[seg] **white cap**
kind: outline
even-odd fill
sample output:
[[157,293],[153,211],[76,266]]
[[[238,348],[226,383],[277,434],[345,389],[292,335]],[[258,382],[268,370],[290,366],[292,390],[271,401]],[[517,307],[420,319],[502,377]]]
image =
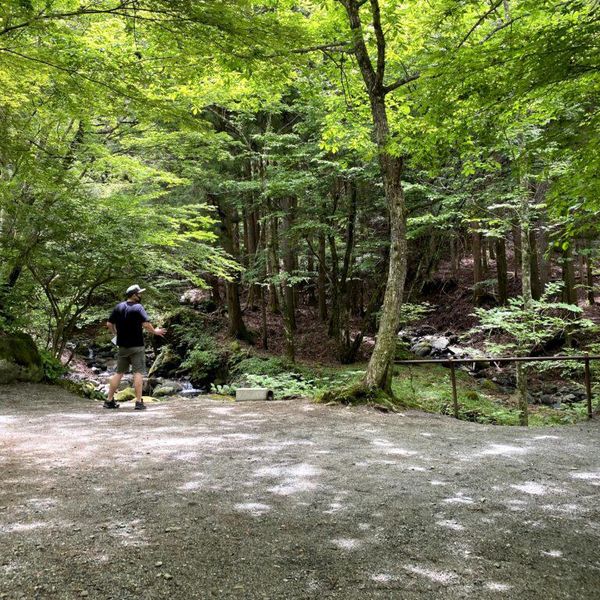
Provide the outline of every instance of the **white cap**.
[[145,288],[141,288],[138,284],[134,284],[127,288],[126,292],[126,296],[128,297],[134,294],[140,294],[145,291]]

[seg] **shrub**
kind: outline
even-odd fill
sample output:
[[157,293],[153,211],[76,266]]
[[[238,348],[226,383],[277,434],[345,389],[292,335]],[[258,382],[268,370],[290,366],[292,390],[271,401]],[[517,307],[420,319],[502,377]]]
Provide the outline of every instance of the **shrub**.
[[232,372],[233,378],[236,379],[236,376],[253,375],[275,376],[285,373],[296,372],[295,366],[284,358],[275,357],[273,358],[249,357],[241,360],[233,367]]
[[[298,374],[292,373],[282,373],[274,376],[249,374],[244,376],[244,383],[249,387],[258,387],[267,388],[273,391],[275,398],[284,399],[299,397],[314,396],[316,389],[313,381],[309,380],[303,380]],[[242,387],[241,384],[236,387]]]
[[187,356],[186,360],[181,365],[181,370],[189,373],[190,379],[193,384],[203,386],[210,384],[214,378],[216,373],[223,364],[223,356],[217,351],[216,347],[204,349],[201,347],[196,347]]
[[176,311],[165,318],[165,326],[168,330],[167,338],[169,343],[173,346],[175,350],[183,356],[188,352],[197,347],[206,345],[207,341],[211,337],[208,335],[209,327],[206,318],[197,312],[189,308],[183,308]]
[[43,373],[43,377],[46,382],[54,383],[62,377],[69,370],[62,364],[60,360],[47,350],[43,349],[39,351],[42,364]]
[[497,344],[490,339],[485,343],[491,353],[513,352],[518,355],[527,355],[534,351],[543,349],[548,342],[578,332],[596,330],[593,322],[582,317],[583,310],[578,306],[553,301],[552,298],[558,294],[564,285],[560,282],[555,282],[547,285],[544,293],[540,300],[531,300],[526,303],[523,298],[510,298],[507,305],[490,309],[475,309],[475,314],[481,322],[470,333],[483,332],[493,337],[500,331],[509,338],[505,343]]

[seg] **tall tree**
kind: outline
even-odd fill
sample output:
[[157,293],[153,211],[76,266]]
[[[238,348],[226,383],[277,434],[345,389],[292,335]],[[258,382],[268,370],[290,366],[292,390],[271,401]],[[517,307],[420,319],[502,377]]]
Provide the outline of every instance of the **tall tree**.
[[390,127],[388,117],[387,95],[412,80],[410,76],[390,83],[386,83],[386,40],[381,18],[379,0],[370,0],[369,26],[375,33],[375,56],[372,60],[368,45],[368,35],[361,16],[361,9],[366,3],[355,0],[339,0],[345,9],[350,29],[350,40],[369,100],[374,134],[388,209],[390,225],[390,248],[387,281],[376,343],[367,368],[365,382],[367,387],[383,389],[391,394],[392,363],[396,346],[396,337],[400,322],[400,310],[402,303],[407,261],[406,218],[402,178],[404,158],[390,152]]

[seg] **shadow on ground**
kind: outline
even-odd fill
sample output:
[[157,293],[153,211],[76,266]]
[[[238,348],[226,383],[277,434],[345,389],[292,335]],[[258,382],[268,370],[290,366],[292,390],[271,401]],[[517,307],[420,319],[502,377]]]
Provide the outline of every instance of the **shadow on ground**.
[[285,599],[456,598],[597,598],[600,581],[600,471],[598,422],[545,430],[483,426],[416,412],[386,415],[363,408],[326,407],[301,401],[235,404],[207,399],[173,400],[136,413],[125,404],[119,411],[104,411],[98,403],[77,398],[60,389],[38,385],[0,386],[0,598],[72,598],[127,599],[254,598]]

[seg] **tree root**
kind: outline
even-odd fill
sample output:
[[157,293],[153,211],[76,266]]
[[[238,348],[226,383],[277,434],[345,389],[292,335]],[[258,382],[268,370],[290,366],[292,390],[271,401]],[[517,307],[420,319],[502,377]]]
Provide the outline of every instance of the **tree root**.
[[373,388],[366,386],[363,382],[347,387],[330,389],[318,396],[316,400],[318,403],[329,404],[358,405],[364,405],[371,406],[378,409],[393,412],[398,412],[400,405],[397,399],[379,388]]

